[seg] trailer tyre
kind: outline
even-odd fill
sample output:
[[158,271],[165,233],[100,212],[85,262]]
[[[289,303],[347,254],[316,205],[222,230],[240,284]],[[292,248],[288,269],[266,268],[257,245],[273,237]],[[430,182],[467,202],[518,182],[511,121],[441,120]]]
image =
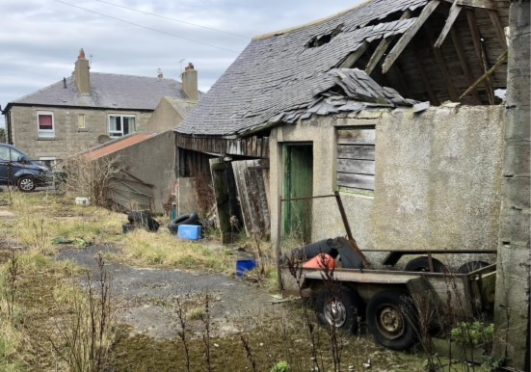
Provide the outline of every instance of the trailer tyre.
[[367,309],[367,321],[368,329],[378,343],[388,348],[395,350],[407,350],[417,342],[416,325],[418,317],[410,297],[404,293],[387,291],[383,291],[375,295],[369,302]]
[[[407,263],[405,267],[405,271],[426,272],[430,272],[429,258],[426,256],[422,256],[413,259]],[[432,257],[433,268],[434,272],[439,272],[439,273],[448,271],[447,267],[440,261]]]
[[358,317],[361,300],[356,293],[343,286],[332,286],[331,288],[323,287],[318,290],[315,296],[315,308],[317,312],[319,321],[325,325],[350,332],[356,332],[358,325]]

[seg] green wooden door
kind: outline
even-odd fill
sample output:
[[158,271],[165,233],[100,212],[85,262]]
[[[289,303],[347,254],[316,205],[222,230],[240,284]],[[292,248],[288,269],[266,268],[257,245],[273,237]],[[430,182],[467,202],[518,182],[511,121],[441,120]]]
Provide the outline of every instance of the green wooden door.
[[[284,199],[290,199],[310,197],[313,195],[313,150],[312,145],[304,145],[286,144],[283,151],[285,172],[284,177]],[[284,202],[285,211],[284,214],[284,236],[300,239],[306,242],[311,242],[312,208],[312,199],[298,200]]]

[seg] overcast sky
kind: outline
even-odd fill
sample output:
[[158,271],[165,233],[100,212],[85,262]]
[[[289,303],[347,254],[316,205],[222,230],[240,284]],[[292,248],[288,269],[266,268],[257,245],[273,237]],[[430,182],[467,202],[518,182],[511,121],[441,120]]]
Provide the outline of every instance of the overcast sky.
[[[168,78],[179,78],[181,66],[191,61],[199,71],[199,87],[206,92],[210,87],[250,41],[251,37],[304,23],[333,14],[356,5],[361,0],[118,0],[0,0],[0,104],[4,108],[7,103],[51,84],[71,74],[81,46],[91,60],[92,71],[135,75],[156,76],[159,67]],[[0,127],[4,124],[3,115],[0,119]]]

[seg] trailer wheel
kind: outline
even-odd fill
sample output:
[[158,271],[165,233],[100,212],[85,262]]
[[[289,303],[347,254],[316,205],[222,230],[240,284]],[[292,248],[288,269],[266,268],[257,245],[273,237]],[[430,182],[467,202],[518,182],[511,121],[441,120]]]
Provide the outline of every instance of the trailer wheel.
[[357,322],[361,300],[356,293],[343,286],[332,286],[329,288],[323,287],[318,290],[315,296],[315,307],[320,322],[328,326],[351,332],[357,331]]
[[[405,267],[405,271],[426,272],[430,272],[429,258],[426,256],[422,256],[413,259],[407,263]],[[448,272],[447,267],[440,261],[432,257],[433,268],[434,272]]]
[[404,350],[409,348],[417,342],[416,327],[416,322],[417,316],[416,311],[409,296],[399,292],[384,291],[375,295],[369,302],[367,309],[367,319],[368,329],[378,343],[388,348],[395,350]]
[[468,273],[473,271],[478,270],[489,265],[490,264],[484,261],[470,261],[458,267],[458,273]]

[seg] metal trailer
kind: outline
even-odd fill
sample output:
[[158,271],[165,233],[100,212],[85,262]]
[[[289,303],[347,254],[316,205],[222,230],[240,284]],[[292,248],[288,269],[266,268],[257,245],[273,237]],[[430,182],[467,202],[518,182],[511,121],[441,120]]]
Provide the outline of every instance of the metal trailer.
[[[360,320],[365,319],[369,331],[380,344],[393,350],[402,350],[410,348],[426,332],[443,331],[449,320],[466,320],[479,319],[488,320],[492,317],[496,270],[496,264],[485,265],[482,261],[472,261],[464,265],[456,272],[452,272],[431,255],[496,253],[493,251],[478,250],[416,251],[390,251],[380,265],[385,269],[374,269],[365,256],[363,251],[359,249],[350,231],[339,195],[335,194],[349,239],[336,238],[347,242],[363,263],[359,268],[311,269],[303,268],[302,263],[284,255],[285,260],[279,262],[279,279],[284,293],[295,293],[311,299],[320,320],[327,325],[346,330],[356,330]],[[401,258],[408,255],[422,255],[423,265],[414,267],[412,272],[394,268]]]

